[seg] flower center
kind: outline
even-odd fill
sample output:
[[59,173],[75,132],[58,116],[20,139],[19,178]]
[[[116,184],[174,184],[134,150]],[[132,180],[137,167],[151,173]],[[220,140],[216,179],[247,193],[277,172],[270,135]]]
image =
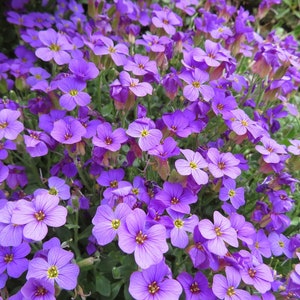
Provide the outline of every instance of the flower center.
[[148,290],[150,294],[155,294],[160,288],[157,284],[156,280],[155,282],[154,280],[152,283],[148,285]]
[[221,228],[219,227],[215,227],[215,229],[214,229],[217,236],[221,236],[222,235]]
[[278,243],[281,248],[285,247],[284,246],[284,242],[283,241],[279,241]]
[[53,279],[53,278],[57,278],[59,273],[57,268],[56,266],[52,266],[47,270],[47,274],[48,278]]
[[135,87],[137,84],[135,82],[131,82],[130,85],[130,87]]
[[169,24],[169,21],[166,19],[165,20],[164,18],[163,23],[167,25]]
[[36,296],[42,296],[46,295],[48,291],[43,287],[41,285],[39,288],[38,286],[34,294]]
[[64,136],[65,140],[69,140],[68,139],[72,138],[73,134],[71,133],[66,133]]
[[6,254],[4,258],[4,262],[7,263],[9,263],[13,261],[13,254]]
[[172,203],[173,205],[179,203],[179,199],[176,197],[172,197],[171,201],[171,205]]
[[176,131],[177,130],[177,126],[173,125],[171,127],[172,130]]
[[223,162],[219,162],[218,165],[219,169],[221,169],[221,170],[225,169],[225,163]]
[[36,74],[34,77],[39,80],[42,79],[41,75],[40,74]]
[[138,188],[134,188],[133,187],[132,192],[134,195],[138,195],[139,193],[139,189]]
[[278,197],[282,200],[287,200],[287,196],[282,194]]
[[50,47],[50,51],[51,50],[56,52],[60,50],[60,46],[56,44],[52,44]]
[[110,182],[110,187],[114,188],[118,187],[118,181],[116,180],[114,180]]
[[219,110],[223,110],[224,106],[223,104],[219,103],[217,106],[218,111]]
[[148,136],[149,135],[149,131],[147,129],[143,129],[141,132],[141,136],[144,137]]
[[114,47],[110,46],[108,49],[109,52],[111,53],[115,53],[116,51]]
[[30,137],[34,139],[39,140],[39,135],[36,133],[32,133],[31,132]]
[[243,126],[247,127],[248,126],[248,122],[246,120],[242,120],[241,123]]
[[0,123],[0,129],[5,129],[8,125],[8,123],[6,122],[2,122],[4,123]]
[[176,219],[174,222],[175,227],[179,228],[183,227],[184,223],[181,219]]
[[235,295],[235,291],[233,286],[229,287],[227,290],[227,294],[228,296],[232,296]]
[[255,244],[255,248],[258,249],[260,248],[259,242],[256,242]]
[[138,66],[140,69],[144,69],[146,67],[142,64],[138,64]]
[[43,211],[39,210],[41,211],[35,213],[34,216],[35,217],[37,221],[41,221],[45,219],[45,215]]
[[50,187],[49,194],[52,195],[58,195],[58,191],[53,187],[51,189]]
[[255,277],[256,272],[257,271],[251,268],[248,270],[248,273],[251,278]]
[[106,137],[105,139],[105,143],[108,145],[111,145],[112,143],[112,139],[110,137]]
[[119,219],[113,219],[111,222],[113,229],[117,230],[119,227],[121,223]]
[[196,88],[200,88],[200,83],[198,81],[194,81],[193,83],[192,81],[192,86]]
[[140,232],[136,235],[136,239],[135,239],[137,244],[143,244],[147,238],[147,235],[143,234],[143,233],[142,231],[138,231]]
[[201,292],[200,288],[199,287],[197,282],[193,282],[190,286],[190,292],[194,294],[197,294]]
[[229,190],[228,196],[229,195],[230,197],[234,197],[236,193],[235,190],[231,190],[233,189]]
[[190,168],[195,169],[197,169],[197,164],[194,162],[190,162],[189,166],[190,164]]
[[69,94],[74,97],[75,96],[79,95],[78,94],[78,90],[73,89],[69,91]]

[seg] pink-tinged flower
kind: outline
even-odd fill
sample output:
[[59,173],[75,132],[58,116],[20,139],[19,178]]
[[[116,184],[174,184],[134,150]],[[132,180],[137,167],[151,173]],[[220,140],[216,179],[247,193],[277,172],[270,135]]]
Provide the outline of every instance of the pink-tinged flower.
[[56,299],[55,294],[55,289],[53,284],[43,279],[30,278],[24,285],[21,289],[21,294],[22,292],[23,298],[21,299],[42,300],[54,300]]
[[208,281],[206,277],[200,272],[197,272],[194,277],[188,273],[187,272],[183,272],[178,275],[177,280],[179,281],[183,288],[186,296],[185,300],[195,300],[200,299],[211,300],[215,300],[215,298],[211,290],[208,285]]
[[58,86],[59,88],[64,94],[60,97],[59,102],[62,107],[69,111],[74,110],[76,106],[76,105],[81,106],[85,106],[89,104],[91,100],[91,96],[87,93],[82,91],[86,88],[86,83],[83,81],[79,81],[74,78],[69,77],[63,79],[59,81]]
[[240,273],[244,282],[249,285],[253,285],[260,293],[265,293],[271,289],[271,284],[274,280],[273,276],[272,271],[268,265],[264,264],[254,263],[256,264],[249,263],[240,270]]
[[197,216],[195,215],[190,215],[192,216],[186,218],[184,213],[176,212],[177,211],[172,211],[172,209],[168,209],[168,213],[171,217],[173,222],[173,227],[170,232],[170,234],[171,244],[176,247],[181,248],[185,248],[188,244],[189,239],[188,236],[187,232],[193,232],[193,231],[199,220]]
[[119,44],[115,46],[113,42],[114,41],[109,38],[104,36],[100,36],[99,39],[103,44],[99,46],[100,45],[96,45],[93,50],[93,52],[97,55],[110,55],[110,56],[116,65],[119,66],[123,65],[127,62],[127,58],[125,57],[129,55],[128,47],[124,44]]
[[113,131],[112,128],[111,124],[107,122],[106,122],[97,126],[97,136],[94,136],[92,141],[95,146],[103,148],[111,151],[114,152],[118,151],[121,147],[121,144],[125,143],[128,139],[128,138],[124,129],[122,128],[118,128]]
[[179,174],[184,176],[191,175],[199,186],[207,183],[208,181],[208,176],[205,172],[200,169],[205,168],[209,165],[208,164],[199,152],[194,152],[188,149],[184,149],[180,151],[182,152],[186,159],[187,160],[183,159],[176,160],[175,165],[176,169]]
[[237,234],[237,238],[244,242],[248,245],[252,245],[253,243],[253,241],[251,237],[256,232],[254,226],[253,227],[252,223],[248,222],[245,221],[245,217],[236,213],[231,213],[230,218],[231,226],[236,230]]
[[140,147],[143,151],[147,151],[155,147],[160,144],[160,142],[163,136],[161,131],[157,129],[155,129],[155,125],[153,121],[147,118],[142,118],[144,119],[138,119],[130,124],[129,125],[128,129],[126,132],[129,136],[137,138],[139,138],[138,143]]
[[164,9],[166,10],[154,11],[153,14],[155,15],[152,19],[152,23],[158,28],[163,28],[167,34],[173,35],[177,32],[175,26],[182,26],[182,20],[178,15],[174,13],[169,9]]
[[287,148],[289,152],[295,155],[300,155],[300,140],[289,140],[292,145],[288,146],[288,148]]
[[51,132],[51,136],[57,141],[63,144],[74,144],[81,141],[83,136],[86,134],[86,130],[84,126],[77,120],[70,116],[64,118],[54,122],[52,131]]
[[200,231],[203,237],[208,240],[207,245],[209,250],[213,253],[217,255],[224,256],[226,255],[228,251],[225,242],[234,247],[238,247],[237,232],[233,229],[229,220],[223,216],[216,210],[214,213],[214,224],[209,220],[205,219],[200,221],[198,225]]
[[110,243],[115,237],[118,233],[119,228],[121,224],[124,220],[132,211],[128,205],[124,203],[119,203],[114,210],[108,205],[100,205],[97,209],[96,213],[92,221],[94,225],[92,232],[96,239],[98,244],[102,246]]
[[253,242],[250,246],[249,244],[248,246],[251,251],[251,254],[256,257],[259,262],[263,262],[263,258],[261,257],[265,257],[267,258],[271,257],[271,253],[270,242],[265,234],[263,229],[261,229],[259,230],[251,236]]
[[28,280],[31,278],[39,279],[43,279],[53,284],[54,286],[54,281],[61,289],[71,290],[75,288],[77,284],[77,279],[79,272],[79,268],[77,265],[70,262],[73,258],[73,253],[69,251],[64,250],[59,247],[52,247],[49,251],[47,257],[43,258],[37,257],[31,260],[28,267],[28,272],[26,278]]
[[0,112],[0,139],[5,138],[9,140],[13,140],[16,139],[20,132],[22,132],[24,128],[23,124],[19,121],[16,120],[21,116],[19,115],[21,115],[19,111],[17,111],[9,109],[2,109]]
[[132,61],[128,60],[126,64],[124,66],[124,70],[129,71],[130,71],[135,75],[144,75],[148,73],[157,74],[158,74],[157,66],[155,61],[150,60],[149,56],[144,56],[139,54],[135,54],[132,59]]
[[191,101],[195,101],[199,98],[199,94],[202,94],[201,95],[205,101],[209,101],[214,96],[214,92],[213,88],[208,85],[203,84],[209,80],[209,74],[197,68],[192,72],[187,71],[179,75],[180,78],[185,81],[188,85],[185,86],[183,90],[183,94],[187,99]]
[[23,234],[25,238],[31,239],[35,241],[41,241],[47,235],[48,231],[48,226],[57,227],[63,226],[66,222],[67,210],[65,207],[58,205],[59,201],[59,198],[50,197],[46,194],[42,194],[36,196],[31,202],[24,200],[19,200],[14,210],[12,215],[11,222],[18,225],[25,225],[23,230]]
[[241,276],[238,271],[233,268],[233,267],[228,266],[225,268],[226,276],[226,277],[220,274],[218,274],[214,275],[212,288],[213,292],[218,298],[218,299],[233,300],[239,300],[241,299],[246,300],[250,300],[253,298],[252,297],[248,292],[238,288],[239,285],[241,280]]
[[274,256],[281,256],[283,253],[286,257],[291,258],[293,257],[293,255],[292,251],[290,251],[290,241],[287,237],[282,234],[279,234],[275,232],[271,232],[268,237],[268,238],[270,242],[271,249]]
[[266,137],[262,137],[261,140],[263,144],[263,146],[259,145],[256,145],[255,148],[257,151],[263,155],[263,160],[267,163],[279,163],[280,161],[280,154],[285,154],[287,153],[284,146],[283,146],[279,144],[274,140],[270,138]]
[[153,265],[146,269],[141,272],[135,271],[130,277],[129,292],[135,300],[140,300],[178,300],[182,291],[181,285],[175,280],[171,278],[171,272],[169,268],[163,260],[157,264]]
[[28,243],[23,243],[15,247],[4,247],[0,246],[0,274],[4,272],[6,270],[8,275],[11,277],[16,278],[21,277],[22,273],[26,271],[28,267],[28,260],[24,257],[26,256],[30,253],[31,249]]
[[58,33],[53,29],[51,28],[47,30],[39,32],[39,38],[45,47],[38,48],[35,52],[36,56],[45,61],[50,61],[52,58],[59,65],[65,64],[69,62],[71,58],[67,51],[73,48],[64,35]]
[[166,230],[164,226],[159,224],[154,225],[150,227],[151,228],[146,227],[146,215],[144,211],[140,209],[136,208],[132,213],[127,216],[125,222],[122,222],[121,226],[120,226],[118,235],[119,237],[119,242],[118,244],[122,251],[129,254],[134,253],[135,260],[138,265],[142,268],[147,268],[154,264],[159,263],[163,258],[163,253],[168,252],[168,246],[166,240]]
[[241,206],[245,204],[244,193],[244,188],[242,187],[236,188],[236,184],[234,180],[229,178],[224,180],[223,181],[223,185],[220,190],[219,195],[219,199],[223,201],[227,201],[229,199],[234,208],[237,209]]

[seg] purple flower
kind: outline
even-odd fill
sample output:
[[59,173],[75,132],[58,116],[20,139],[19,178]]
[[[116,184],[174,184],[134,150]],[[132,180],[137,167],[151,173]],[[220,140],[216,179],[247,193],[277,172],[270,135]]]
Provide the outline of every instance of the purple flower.
[[191,175],[194,179],[198,185],[205,184],[208,182],[208,176],[205,172],[200,169],[202,168],[206,168],[208,165],[204,158],[203,158],[199,152],[192,152],[194,151],[187,149],[183,149],[185,150],[181,150],[181,151],[186,158],[186,160],[182,159],[176,160],[175,165],[176,169],[179,174],[184,176]]
[[168,213],[172,218],[173,223],[173,227],[170,232],[171,244],[176,247],[180,248],[184,248],[188,245],[188,241],[189,241],[187,232],[193,232],[194,229],[198,222],[199,221],[197,216],[195,215],[191,215],[190,217],[186,218],[184,213],[176,212],[177,211],[172,211],[172,209],[168,209]]
[[34,67],[29,69],[30,73],[34,76],[31,76],[27,77],[26,81],[28,85],[33,86],[37,83],[42,80],[46,80],[47,79],[51,76],[45,69],[38,67]]
[[268,238],[270,242],[271,249],[274,256],[281,256],[283,253],[286,257],[291,258],[293,257],[293,253],[291,252],[289,247],[290,245],[290,241],[287,237],[282,234],[279,234],[275,232],[271,232],[268,237]]
[[194,277],[188,273],[187,272],[183,272],[178,275],[177,280],[179,281],[183,288],[186,296],[185,300],[193,300],[202,299],[211,300],[215,300],[215,298],[213,294],[212,295],[212,291],[209,287],[207,278],[200,272],[197,272]]
[[28,267],[28,260],[24,257],[26,256],[30,253],[31,249],[28,243],[23,243],[18,246],[14,247],[4,247],[0,246],[0,274],[4,272],[6,270],[8,275],[11,277],[16,278],[21,277],[22,273],[26,271]]
[[203,237],[208,240],[207,244],[209,250],[213,253],[221,256],[225,256],[228,251],[226,247],[225,242],[234,247],[238,247],[237,233],[232,227],[230,221],[219,213],[218,211],[214,211],[214,224],[209,220],[205,219],[200,221],[198,225],[200,231]]
[[215,93],[215,95],[213,99],[212,100],[212,108],[216,115],[217,114],[223,114],[227,113],[236,108],[237,108],[237,104],[235,98],[232,96],[230,96],[226,97],[224,93]]
[[122,128],[117,128],[117,129],[113,131],[112,128],[111,124],[107,122],[106,122],[97,126],[97,136],[94,136],[92,141],[94,145],[111,151],[114,152],[118,151],[121,147],[121,144],[126,142],[128,138],[124,129]]
[[157,66],[155,61],[151,61],[148,56],[144,56],[139,54],[135,54],[132,61],[128,60],[126,64],[124,66],[124,70],[129,71],[130,71],[135,75],[144,75],[148,73],[157,74],[158,74]]
[[156,156],[162,161],[168,161],[166,160],[170,157],[176,156],[180,154],[180,150],[177,145],[176,141],[171,137],[168,137],[164,140],[154,148],[150,149],[148,152],[148,154],[155,156]]
[[200,93],[205,101],[209,101],[214,96],[214,92],[213,88],[207,85],[203,84],[209,80],[209,75],[205,72],[197,68],[192,72],[187,71],[181,74],[180,75],[179,77],[189,84],[185,86],[183,90],[183,94],[188,100],[192,101],[196,101],[199,97],[199,93]]
[[15,111],[10,109],[2,109],[0,112],[0,139],[5,138],[9,140],[13,140],[16,139],[20,132],[23,131],[24,127],[22,123],[16,120],[21,116],[19,115],[21,115],[19,111]]
[[292,145],[288,146],[288,151],[293,154],[296,155],[300,155],[300,140],[289,140]]
[[48,148],[47,144],[49,145],[53,144],[52,141],[53,141],[48,135],[43,132],[38,131],[28,130],[29,135],[23,135],[24,139],[24,144],[25,142],[27,152],[28,152],[31,157],[36,157],[45,156],[48,152]]
[[233,179],[229,178],[224,180],[223,181],[223,185],[220,190],[219,196],[220,200],[225,201],[229,199],[234,208],[237,209],[241,206],[245,204],[244,193],[244,187],[236,188],[236,183]]
[[197,200],[197,196],[192,193],[188,188],[183,188],[181,184],[177,183],[164,182],[163,188],[155,197],[155,199],[160,201],[166,208],[170,208],[174,211],[176,211],[182,213],[189,214],[190,212],[190,208],[189,204],[195,203]]
[[79,267],[75,264],[69,262],[73,259],[73,253],[69,251],[64,250],[59,247],[54,247],[49,250],[47,257],[45,259],[40,257],[35,258],[30,261],[28,268],[28,272],[26,278],[28,280],[31,278],[39,279],[43,279],[53,284],[56,282],[59,287],[67,290],[71,290],[75,288],[77,284],[77,279],[79,272]]
[[46,194],[42,194],[36,196],[31,202],[24,200],[19,200],[13,212],[11,222],[18,225],[25,225],[23,232],[24,237],[30,239],[37,241],[41,241],[46,235],[48,231],[47,226],[58,227],[62,226],[66,223],[67,209],[64,207],[58,205],[59,201],[59,198],[50,197]]
[[72,45],[68,42],[65,36],[61,34],[51,28],[47,30],[39,32],[39,38],[45,47],[38,48],[35,52],[36,56],[45,61],[50,61],[52,58],[59,65],[65,64],[69,62],[71,58],[69,54],[65,51],[72,49]]
[[259,145],[256,145],[255,148],[257,151],[263,155],[263,160],[267,163],[279,163],[280,161],[280,154],[285,154],[287,153],[284,146],[280,145],[274,140],[270,138],[264,137],[262,137],[260,141],[263,143],[263,146]]
[[249,245],[253,244],[253,241],[251,237],[255,232],[254,225],[253,227],[252,223],[248,222],[245,221],[245,217],[236,213],[232,213],[230,216],[230,218],[231,226],[236,230],[238,239],[239,239]]
[[69,111],[73,110],[77,106],[75,105],[81,106],[85,106],[89,104],[91,100],[91,96],[87,93],[82,91],[86,88],[86,83],[83,81],[79,81],[74,78],[69,77],[63,79],[59,81],[58,86],[59,88],[64,94],[60,97],[59,102],[61,106]]
[[99,245],[105,245],[109,243],[114,239],[118,232],[119,228],[121,224],[124,220],[132,211],[128,205],[124,203],[119,203],[114,210],[108,205],[100,205],[97,209],[96,213],[92,221],[94,225],[92,232],[96,239]]
[[25,284],[22,288],[21,291],[22,294],[25,299],[38,300],[55,300],[55,288],[53,284],[43,279],[30,278]]
[[84,82],[88,80],[94,79],[99,75],[99,71],[95,64],[92,62],[88,62],[83,59],[72,59],[69,64],[69,68],[71,72],[75,75],[77,79]]
[[210,171],[215,178],[219,178],[224,176],[225,175],[233,179],[237,178],[241,173],[240,167],[236,167],[239,165],[240,161],[234,157],[234,155],[230,153],[220,153],[218,149],[214,148],[210,148],[207,153],[207,157],[208,157],[210,161],[208,165],[208,167]]
[[263,229],[260,229],[253,235],[251,237],[253,241],[253,244],[249,245],[248,246],[251,251],[251,254],[255,256],[257,258],[259,262],[263,262],[263,260],[262,256],[267,257],[267,258],[271,257],[271,253],[270,242],[266,236]]
[[3,182],[8,178],[9,174],[9,168],[0,161],[0,185]]
[[180,26],[182,25],[182,21],[180,17],[169,9],[164,9],[166,10],[155,11],[153,12],[155,16],[152,19],[153,24],[158,28],[163,28],[167,34],[174,35],[176,32],[176,28],[173,26]]
[[85,135],[86,131],[85,127],[77,120],[70,116],[64,118],[54,122],[52,132],[51,130],[51,135],[54,139],[63,144],[73,144],[81,141],[82,140],[82,136]]
[[109,38],[104,36],[100,36],[99,39],[102,43],[102,45],[96,45],[93,50],[96,55],[110,55],[112,59],[117,66],[120,66],[125,64],[127,60],[126,57],[129,53],[128,51],[128,47],[124,44],[119,44],[115,46],[114,45],[113,41]]
[[166,299],[171,300],[178,300],[181,293],[182,293],[182,289],[179,283],[175,280],[170,277],[171,273],[170,270],[163,260],[157,264],[153,265],[146,269],[141,272],[134,272],[130,277],[129,292],[135,300],[164,300]]
[[162,133],[159,129],[155,129],[155,125],[153,121],[147,118],[142,118],[144,119],[138,119],[130,124],[126,133],[130,136],[134,137],[139,138],[138,143],[140,147],[143,151],[147,151],[153,148],[159,144],[161,139],[162,139]]
[[164,226],[159,224],[154,225],[148,229],[145,225],[146,220],[146,216],[145,212],[137,208],[130,214],[126,218],[125,222],[122,223],[119,229],[119,248],[126,253],[130,254],[134,252],[135,262],[142,268],[147,268],[152,265],[160,262],[163,258],[163,253],[168,252],[168,246],[166,242],[166,230]]
[[252,296],[246,291],[236,288],[239,286],[241,279],[239,272],[232,267],[227,266],[225,269],[226,275],[226,277],[222,275],[218,274],[214,275],[212,288],[213,292],[218,298],[218,299],[233,300],[241,300],[239,299],[247,300],[251,300]]

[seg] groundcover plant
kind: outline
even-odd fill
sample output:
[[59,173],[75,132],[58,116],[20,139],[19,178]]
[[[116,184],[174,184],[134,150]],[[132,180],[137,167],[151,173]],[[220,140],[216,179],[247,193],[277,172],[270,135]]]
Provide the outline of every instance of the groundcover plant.
[[2,46],[0,59],[0,298],[13,300],[90,299],[150,300],[201,299],[251,300],[300,299],[300,200],[299,181],[300,130],[299,113],[300,55],[297,39],[281,30],[263,30],[264,18],[268,11],[275,11],[281,1],[264,0],[249,8],[222,0],[197,1],[191,0],[129,1],[14,0],[2,2]]

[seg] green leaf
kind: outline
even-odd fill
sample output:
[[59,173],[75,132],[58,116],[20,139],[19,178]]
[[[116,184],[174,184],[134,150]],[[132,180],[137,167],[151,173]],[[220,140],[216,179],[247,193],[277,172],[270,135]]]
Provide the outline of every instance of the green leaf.
[[110,282],[106,277],[101,274],[99,274],[96,278],[96,291],[100,293],[101,295],[109,297],[111,293],[111,289]]

